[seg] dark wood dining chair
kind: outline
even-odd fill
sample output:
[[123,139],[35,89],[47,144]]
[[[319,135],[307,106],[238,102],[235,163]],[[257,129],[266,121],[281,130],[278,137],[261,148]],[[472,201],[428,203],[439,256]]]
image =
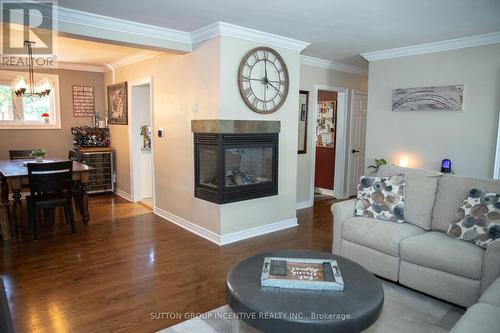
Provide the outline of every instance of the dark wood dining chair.
[[31,152],[34,150],[9,150],[9,152],[10,160],[25,159],[35,159],[31,156]]
[[81,152],[71,150],[68,154],[68,158],[69,160],[73,160],[78,162],[82,162],[83,156]]
[[62,161],[64,162],[42,163],[30,163],[27,165],[30,188],[30,195],[26,197],[30,225],[33,231],[33,239],[38,239],[38,228],[37,213],[39,209],[54,209],[58,207],[64,207],[65,217],[67,223],[71,224],[72,233],[75,233],[76,229],[74,219],[72,205],[72,196],[73,183],[72,179],[73,169],[73,161]]
[[3,278],[0,277],[0,332],[5,333],[14,333],[13,323],[9,307],[8,300],[5,289]]
[[[83,190],[80,182],[73,182],[73,196],[77,212],[81,212],[83,203],[82,204],[83,196]],[[77,151],[72,150],[68,152],[68,159],[74,161],[78,162],[83,163],[83,154]]]

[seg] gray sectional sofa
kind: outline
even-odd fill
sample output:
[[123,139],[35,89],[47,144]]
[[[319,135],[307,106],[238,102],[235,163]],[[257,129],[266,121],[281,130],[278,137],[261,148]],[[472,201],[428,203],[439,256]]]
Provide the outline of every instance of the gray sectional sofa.
[[[401,224],[354,216],[355,199],[333,204],[332,209],[334,225],[333,240],[333,253],[341,255],[359,263],[372,272],[377,275],[452,303],[475,310],[476,304],[485,291],[500,275],[500,240],[494,241],[486,250],[476,245],[450,237],[445,233],[450,224],[460,218],[458,209],[472,187],[495,193],[500,193],[500,181],[477,179],[451,175],[444,175],[438,172],[389,166],[382,166],[376,174],[381,177],[402,174],[406,175],[405,223]],[[476,306],[491,308],[492,304],[481,302]],[[500,312],[494,318],[499,325]],[[497,290],[500,284],[497,279],[495,283]],[[500,298],[500,290],[495,297]],[[500,325],[496,330],[500,332]]]

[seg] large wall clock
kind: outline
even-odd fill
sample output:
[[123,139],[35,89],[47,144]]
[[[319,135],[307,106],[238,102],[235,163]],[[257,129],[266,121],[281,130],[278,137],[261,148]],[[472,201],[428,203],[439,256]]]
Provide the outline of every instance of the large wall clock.
[[242,99],[249,108],[257,113],[266,114],[272,113],[278,110],[283,104],[287,98],[289,87],[289,77],[287,68],[285,62],[278,52],[271,48],[267,47],[258,47],[249,51],[242,59],[239,67],[238,78],[239,89]]

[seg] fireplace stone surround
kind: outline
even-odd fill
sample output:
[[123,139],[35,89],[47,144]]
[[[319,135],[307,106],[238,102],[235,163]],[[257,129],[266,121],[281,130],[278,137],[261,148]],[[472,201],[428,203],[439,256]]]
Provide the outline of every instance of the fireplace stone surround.
[[191,127],[194,134],[195,186],[195,197],[216,203],[221,204],[270,196],[278,194],[278,152],[280,125],[280,121],[230,120],[216,120],[192,120]]

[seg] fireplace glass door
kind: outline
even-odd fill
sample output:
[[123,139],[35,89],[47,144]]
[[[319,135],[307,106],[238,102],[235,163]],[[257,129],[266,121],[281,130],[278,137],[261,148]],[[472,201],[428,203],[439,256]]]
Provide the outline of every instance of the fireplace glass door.
[[279,137],[278,133],[250,134],[229,134],[195,133],[194,137],[195,169],[195,197],[220,204],[271,196],[278,194],[278,149]]
[[273,147],[251,147],[249,148],[225,148],[225,159],[224,163],[225,169],[225,187],[232,187],[250,185],[272,182],[273,172]]
[[217,146],[209,145],[200,145],[198,149],[199,149],[199,181],[200,185],[202,185],[217,188],[218,184],[218,174],[217,161],[218,157]]

